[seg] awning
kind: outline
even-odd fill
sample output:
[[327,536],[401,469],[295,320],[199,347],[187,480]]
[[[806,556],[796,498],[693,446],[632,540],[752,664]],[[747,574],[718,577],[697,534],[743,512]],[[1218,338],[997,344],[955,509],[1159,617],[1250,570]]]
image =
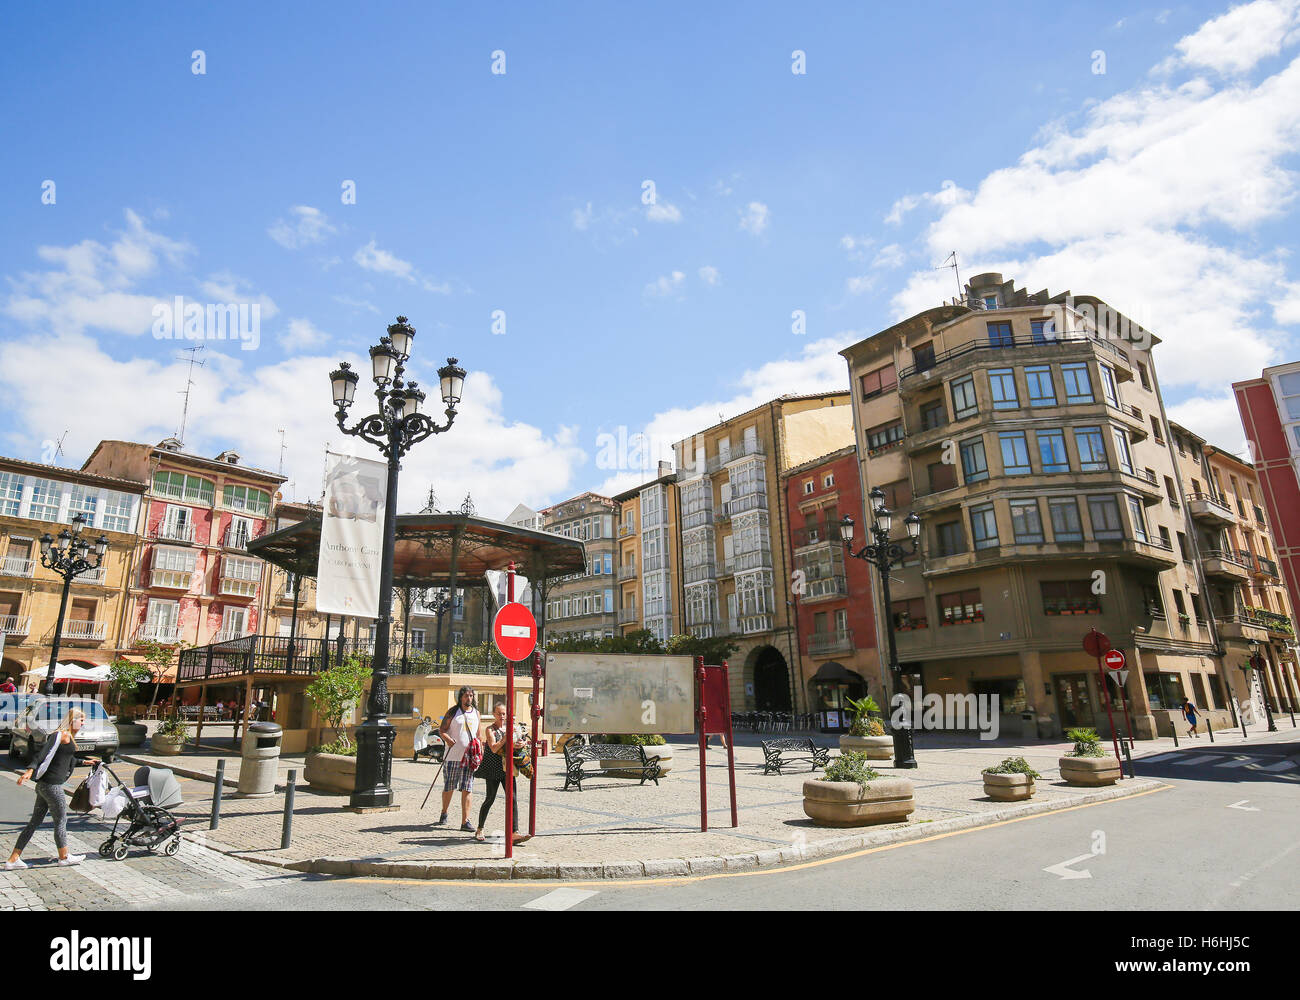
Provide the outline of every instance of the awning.
[[[109,667],[106,665],[88,668],[68,663],[57,663],[55,673],[55,681],[78,681],[100,683],[109,680]],[[24,677],[44,678],[48,672],[48,666],[36,668],[31,668],[24,673]]]
[[810,680],[809,684],[821,686],[866,684],[860,674],[849,670],[837,661],[829,661],[821,666],[817,672]]

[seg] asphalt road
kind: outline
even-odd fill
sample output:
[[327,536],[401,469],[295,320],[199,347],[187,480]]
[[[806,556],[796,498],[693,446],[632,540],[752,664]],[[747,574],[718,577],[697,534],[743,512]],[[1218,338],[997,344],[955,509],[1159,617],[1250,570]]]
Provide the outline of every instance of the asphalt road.
[[[1218,750],[1208,742],[1138,763],[1141,774],[1166,780],[1170,788],[1119,801],[1063,811],[840,858],[769,871],[632,883],[558,884],[549,882],[451,883],[310,876],[232,862],[190,844],[179,858],[142,855],[117,863],[91,857],[83,871],[34,866],[22,881],[61,904],[88,909],[136,907],[205,910],[462,910],[475,907],[557,909],[767,910],[785,908],[854,909],[1026,910],[1041,909],[1221,911],[1300,908],[1300,740],[1282,734],[1270,741]],[[3,779],[0,783],[0,848],[6,852],[31,809],[32,792]],[[86,843],[102,839],[102,820],[76,819],[72,832]]]

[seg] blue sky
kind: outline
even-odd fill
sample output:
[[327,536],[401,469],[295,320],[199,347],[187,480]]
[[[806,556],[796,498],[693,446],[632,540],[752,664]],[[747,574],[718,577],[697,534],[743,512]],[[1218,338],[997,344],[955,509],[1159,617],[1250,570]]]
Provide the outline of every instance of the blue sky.
[[[319,494],[322,447],[343,445],[327,399],[326,374],[338,358],[359,359],[398,312],[417,326],[415,374],[426,383],[449,353],[473,372],[458,427],[413,452],[403,479],[404,507],[433,487],[447,505],[471,491],[484,514],[503,516],[519,499],[538,506],[582,490],[632,486],[643,474],[597,463],[601,433],[645,431],[665,443],[776,394],[848,385],[838,348],[956,292],[951,272],[933,269],[955,248],[965,275],[996,269],[1030,287],[1100,294],[1163,338],[1156,360],[1173,416],[1231,449],[1242,443],[1226,383],[1293,357],[1300,299],[1295,260],[1295,164],[1300,141],[1300,17],[1295,0],[1258,0],[1245,6],[1093,4],[910,5],[672,4],[502,4],[471,10],[421,4],[5,9],[0,118],[0,393],[0,453],[39,460],[66,429],[64,464],[78,464],[100,437],[157,440],[178,428],[187,344],[153,337],[153,302],[244,302],[262,307],[258,348],[208,341],[191,400],[186,446],[207,455],[232,446],[251,462],[275,469],[284,427],[291,497]],[[791,73],[793,51],[805,52],[806,73]],[[355,205],[341,201],[344,182],[355,181]],[[796,309],[806,316],[806,334],[791,331]]]

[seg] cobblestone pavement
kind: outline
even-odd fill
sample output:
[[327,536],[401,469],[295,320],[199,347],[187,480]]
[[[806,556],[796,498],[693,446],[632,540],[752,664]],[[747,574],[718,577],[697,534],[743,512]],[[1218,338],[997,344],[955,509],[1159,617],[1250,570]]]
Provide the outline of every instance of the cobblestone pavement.
[[[97,850],[113,825],[94,813],[85,816],[75,815],[69,818],[68,841],[70,853],[84,855],[82,865],[58,867],[52,827],[49,821],[36,833],[23,855],[30,867],[14,871],[0,871],[0,910],[109,910],[182,903],[273,883],[281,873],[231,857],[186,840],[175,858],[135,848],[124,862],[101,858]],[[5,807],[0,829],[5,856],[31,808],[31,792],[16,788],[7,774],[0,788]],[[76,780],[85,775],[79,769]]]
[[[515,862],[558,868],[561,875],[608,874],[626,864],[630,874],[652,873],[655,861],[687,858],[689,870],[704,870],[704,861],[739,855],[772,854],[844,838],[845,831],[814,826],[802,812],[802,783],[811,775],[805,766],[780,775],[763,775],[759,736],[746,736],[736,751],[739,828],[731,829],[724,753],[716,747],[708,752],[709,832],[699,831],[698,751],[695,745],[674,744],[674,768],[658,785],[601,776],[584,782],[584,791],[563,791],[562,755],[539,760],[538,837],[515,848]],[[437,766],[403,760],[394,763],[393,783],[399,811],[362,814],[346,812],[344,797],[320,794],[301,784],[297,791],[292,845],[280,851],[283,794],[249,801],[225,792],[220,829],[207,835],[212,846],[280,864],[337,859],[339,873],[363,874],[365,862],[462,863],[467,867],[503,857],[503,800],[499,794],[487,824],[489,843],[478,843],[459,827],[459,804],[454,801],[448,827],[433,827],[440,805],[441,781],[423,812],[420,807]],[[1056,761],[1069,744],[1044,742],[1026,746],[975,743],[926,736],[934,745],[918,749],[919,770],[896,773],[914,781],[917,810],[908,823],[871,828],[888,831],[953,819],[1003,819],[1008,805],[984,797],[980,769],[1011,755],[1024,755],[1042,775],[1033,804],[1067,806],[1093,791],[1061,784]],[[211,786],[188,797],[182,811],[194,828],[205,827],[211,800]],[[188,755],[158,762],[212,773],[217,754]],[[1119,786],[1129,793],[1160,787],[1158,783],[1141,779]],[[527,829],[527,783],[519,783],[522,826]],[[483,786],[477,782],[470,818],[476,822]],[[227,785],[237,771],[237,758],[227,758]],[[303,764],[300,759],[282,761],[280,773]],[[876,764],[882,774],[895,774],[890,761]],[[835,737],[818,736],[818,742],[834,744]],[[1162,749],[1163,741],[1152,741],[1151,750]]]

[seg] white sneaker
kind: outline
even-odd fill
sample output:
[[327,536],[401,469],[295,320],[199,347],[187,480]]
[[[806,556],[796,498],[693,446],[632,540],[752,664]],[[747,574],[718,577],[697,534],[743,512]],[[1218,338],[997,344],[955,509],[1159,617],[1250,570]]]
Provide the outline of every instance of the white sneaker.
[[69,854],[66,858],[59,859],[57,863],[60,866],[75,866],[80,864],[84,860],[83,856]]
[[20,858],[13,862],[7,861],[4,864],[4,870],[8,871],[13,870],[23,869],[28,867],[27,863]]

